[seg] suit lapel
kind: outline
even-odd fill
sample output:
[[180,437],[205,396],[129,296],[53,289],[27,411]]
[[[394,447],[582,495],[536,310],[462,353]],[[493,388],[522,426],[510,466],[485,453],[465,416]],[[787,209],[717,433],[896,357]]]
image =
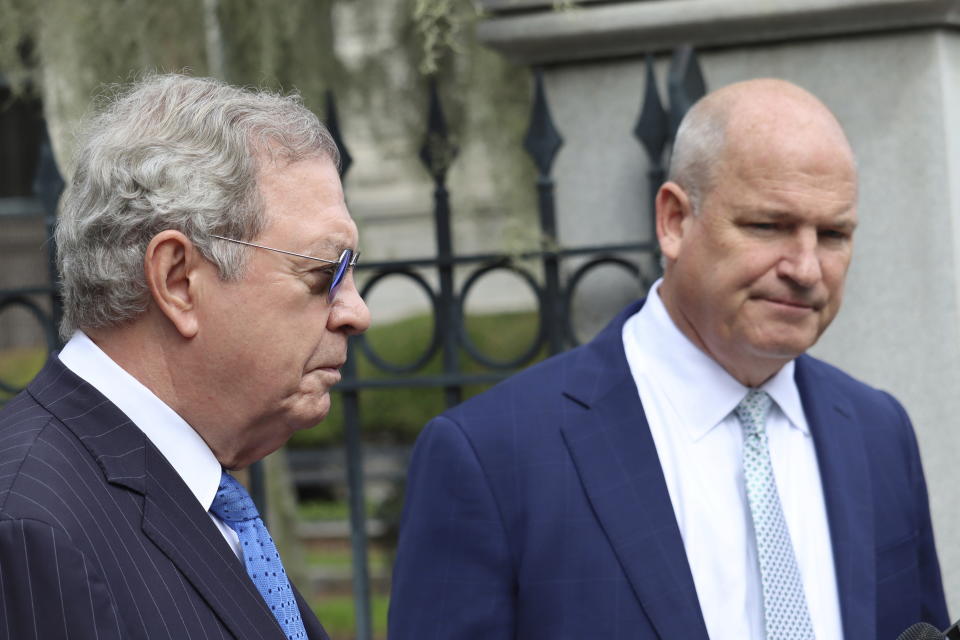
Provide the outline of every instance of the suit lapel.
[[580,351],[578,360],[570,367],[565,385],[565,401],[569,404],[561,430],[586,493],[641,605],[661,638],[673,637],[704,640],[708,638],[691,573],[656,450],[622,346],[621,331],[624,321],[640,307],[636,305],[623,312],[592,342]]
[[142,526],[144,533],[184,575],[225,625],[239,639],[283,638],[283,632],[247,574],[246,570],[196,499],[159,451],[150,445],[147,455],[147,471],[144,513]]
[[844,634],[846,638],[875,637],[876,591],[872,494],[863,430],[855,421],[852,405],[825,380],[819,368],[824,366],[808,356],[801,356],[797,361],[795,377],[816,450],[830,530]]
[[[570,408],[561,430],[586,492],[642,606],[661,637],[708,638],[692,578],[653,440],[623,351],[621,333],[624,321],[639,309],[641,303],[628,308],[579,354],[579,360],[568,370],[565,397],[576,406]],[[829,523],[845,638],[875,636],[876,602],[872,492],[862,425],[855,423],[853,407],[823,376],[821,365],[807,355],[797,359],[796,380],[816,450]]]
[[52,357],[28,388],[28,392],[74,433],[103,471],[107,482],[130,489],[143,497],[142,531],[182,573],[236,638],[253,640],[272,637],[283,638],[282,631],[231,549],[187,486],[162,455],[128,417],[98,391],[68,369],[56,357]]

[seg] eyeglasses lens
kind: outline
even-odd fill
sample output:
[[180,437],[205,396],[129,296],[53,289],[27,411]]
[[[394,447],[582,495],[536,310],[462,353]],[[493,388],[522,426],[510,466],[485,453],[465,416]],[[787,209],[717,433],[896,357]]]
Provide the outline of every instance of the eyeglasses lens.
[[347,270],[351,264],[353,256],[353,251],[347,248],[341,255],[334,275],[332,279],[328,295],[328,301],[332,302],[335,298],[338,289],[343,280]]

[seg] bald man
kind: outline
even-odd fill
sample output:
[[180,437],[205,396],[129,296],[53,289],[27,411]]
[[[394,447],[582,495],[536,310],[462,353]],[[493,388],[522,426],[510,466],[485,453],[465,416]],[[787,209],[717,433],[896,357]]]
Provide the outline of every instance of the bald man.
[[413,453],[391,601],[389,638],[524,639],[599,638],[711,640],[778,639],[891,639],[921,619],[943,628],[948,624],[922,469],[912,426],[898,401],[805,354],[831,322],[840,308],[857,220],[857,174],[853,152],[837,120],[815,96],[783,80],[756,80],[732,85],[708,95],[690,110],[677,133],[669,177],[656,197],[657,232],[666,270],[647,298],[626,309],[590,343],[538,365],[431,421],[423,432]]

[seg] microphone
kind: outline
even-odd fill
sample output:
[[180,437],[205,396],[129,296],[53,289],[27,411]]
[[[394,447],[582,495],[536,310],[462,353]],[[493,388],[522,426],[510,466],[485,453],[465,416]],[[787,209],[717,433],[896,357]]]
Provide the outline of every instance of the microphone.
[[935,627],[926,622],[920,622],[911,626],[898,636],[897,640],[944,640],[945,636]]
[[925,622],[920,622],[911,626],[898,636],[897,640],[960,640],[960,620],[942,633],[935,627]]

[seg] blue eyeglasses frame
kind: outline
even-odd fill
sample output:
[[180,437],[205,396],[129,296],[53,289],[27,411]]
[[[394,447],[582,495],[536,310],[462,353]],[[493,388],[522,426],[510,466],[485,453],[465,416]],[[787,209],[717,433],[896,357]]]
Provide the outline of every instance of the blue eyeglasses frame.
[[225,241],[284,254],[328,264],[336,264],[337,266],[331,281],[327,296],[328,302],[332,303],[341,284],[348,270],[355,267],[361,253],[350,248],[344,249],[337,260],[330,260],[270,247],[251,242],[211,234],[210,237]]

